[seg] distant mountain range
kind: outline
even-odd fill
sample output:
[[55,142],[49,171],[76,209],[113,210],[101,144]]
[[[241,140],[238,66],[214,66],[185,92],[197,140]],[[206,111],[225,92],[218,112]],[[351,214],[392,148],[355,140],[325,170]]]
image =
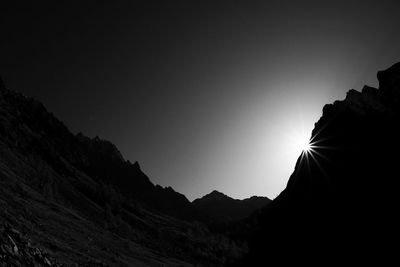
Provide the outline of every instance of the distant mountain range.
[[215,221],[219,222],[223,222],[236,221],[247,217],[254,212],[259,209],[265,206],[272,201],[266,197],[259,197],[255,196],[242,200],[234,199],[218,191],[214,190],[214,191],[202,197],[197,199],[192,202],[193,206],[207,215]]
[[[246,245],[241,241],[236,242],[223,234],[210,231],[206,224],[217,221],[222,222],[245,218],[258,208],[269,202],[255,198],[239,201],[225,196],[227,201],[209,202],[207,196],[192,203],[182,194],[169,187],[163,187],[154,184],[142,171],[138,162],[132,163],[124,159],[114,144],[98,137],[92,138],[86,137],[82,133],[72,134],[64,124],[47,111],[41,103],[20,93],[7,89],[0,77],[0,237],[16,232],[12,241],[0,239],[5,248],[0,254],[0,262],[8,257],[22,264],[34,264],[32,250],[42,249],[41,265],[46,266],[46,259],[54,265],[58,262],[68,264],[101,264],[113,266],[144,266],[151,265],[186,266],[199,263],[209,266],[219,266],[228,262],[246,251]],[[13,252],[14,246],[19,239],[18,254]],[[36,247],[27,247],[27,243],[35,243]],[[222,207],[217,213],[215,207]],[[206,210],[210,203],[210,211]]]

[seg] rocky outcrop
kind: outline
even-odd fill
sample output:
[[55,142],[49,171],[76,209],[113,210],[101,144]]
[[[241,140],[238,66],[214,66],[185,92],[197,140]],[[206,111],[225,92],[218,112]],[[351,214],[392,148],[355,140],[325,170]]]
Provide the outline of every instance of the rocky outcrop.
[[46,266],[62,266],[61,264],[57,263],[57,261],[50,256],[45,249],[34,246],[30,240],[22,234],[16,229],[7,224],[0,226],[0,264],[3,266],[33,266],[37,267]]
[[259,209],[265,206],[271,202],[271,200],[265,197],[259,197],[255,196],[241,200],[235,199],[215,190],[210,193],[206,195],[201,198],[197,199],[192,202],[193,205],[208,216],[214,222],[228,222],[240,220],[245,218],[249,216],[254,212]]
[[324,107],[322,116],[312,132],[313,149],[308,153],[304,152],[299,158],[285,190],[270,204],[262,212],[260,218],[260,227],[251,244],[251,253],[238,266],[258,266],[272,262],[323,265],[351,263],[362,264],[375,262],[381,265],[385,262],[397,259],[397,253],[392,245],[396,235],[399,221],[396,212],[399,208],[398,190],[399,186],[400,130],[399,96],[400,88],[400,65],[396,64],[387,70],[378,73],[379,89],[366,86],[361,93],[351,89],[345,99]]

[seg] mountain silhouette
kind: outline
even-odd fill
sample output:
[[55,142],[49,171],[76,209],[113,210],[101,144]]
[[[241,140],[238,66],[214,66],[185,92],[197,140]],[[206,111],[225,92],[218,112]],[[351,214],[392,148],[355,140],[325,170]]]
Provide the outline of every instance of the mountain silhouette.
[[301,154],[286,187],[273,202],[266,198],[254,197],[243,200],[236,200],[216,191],[192,202],[172,188],[155,185],[142,171],[138,162],[132,163],[124,159],[114,144],[98,137],[90,138],[80,133],[74,134],[39,102],[7,88],[0,76],[0,263],[19,265],[46,266],[74,265],[83,266],[191,266],[198,264],[205,266],[256,266],[293,264],[322,265],[367,264],[386,265],[397,260],[398,202],[400,147],[400,62],[378,73],[379,89],[365,85],[361,92],[350,90],[345,99],[325,106],[322,116],[315,125],[310,142],[312,149]]
[[247,246],[242,242],[237,242],[222,234],[210,231],[206,224],[201,222],[209,220],[208,216],[199,211],[187,198],[170,187],[155,186],[142,171],[138,162],[132,163],[124,159],[114,144],[98,137],[90,138],[80,133],[73,134],[39,102],[20,93],[7,89],[0,77],[0,263],[22,266],[61,266],[58,264],[85,266],[191,266],[198,263],[207,266],[221,266],[243,254]]
[[313,148],[309,153],[304,152],[297,161],[295,169],[288,182],[286,189],[270,204],[261,211],[259,217],[259,229],[254,235],[250,247],[250,253],[236,266],[263,266],[269,264],[302,264],[323,266],[335,264],[345,265],[350,264],[374,264],[384,265],[398,258],[394,243],[398,236],[399,180],[400,140],[400,62],[387,69],[378,73],[379,89],[365,86],[361,92],[350,90],[343,101],[337,101],[324,107],[322,116],[315,125],[311,141]]
[[[176,217],[192,220],[200,219],[200,215],[192,208],[190,203],[185,196],[169,188],[164,188],[154,185],[141,170],[137,162],[132,164],[124,159],[118,149],[110,142],[96,137],[92,139],[80,133],[73,135],[65,125],[48,112],[42,104],[32,99],[6,89],[2,89],[2,122],[0,130],[4,142],[25,154],[27,150],[36,161],[42,160],[49,163],[50,167],[64,175],[68,175],[77,178],[79,169],[85,175],[89,176],[100,182],[113,185],[122,193],[140,202],[145,205]],[[50,181],[46,181],[52,184],[51,193],[62,191],[61,184],[49,177]],[[91,185],[80,182],[73,184],[82,191],[92,190]]]
[[241,200],[235,199],[215,190],[210,193],[202,197],[197,199],[192,202],[193,206],[207,215],[215,222],[226,222],[244,219],[249,216],[254,212],[259,209],[265,206],[271,202],[271,200],[265,197],[259,197],[255,196]]

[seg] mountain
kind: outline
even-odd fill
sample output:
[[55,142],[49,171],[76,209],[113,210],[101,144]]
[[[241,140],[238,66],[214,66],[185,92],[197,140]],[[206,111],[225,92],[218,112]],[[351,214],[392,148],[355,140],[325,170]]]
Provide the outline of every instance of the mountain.
[[138,162],[132,163],[124,159],[114,144],[98,137],[90,138],[80,133],[75,135],[39,102],[20,93],[7,89],[0,77],[0,263],[15,264],[12,266],[76,266],[191,266],[195,265],[220,266],[246,252],[246,244],[231,239],[225,235],[213,232],[202,222],[207,216],[198,211],[184,196],[171,188],[154,185],[142,171]]
[[271,202],[271,200],[265,197],[261,197],[255,196],[241,200],[235,199],[215,190],[210,193],[202,197],[197,199],[192,202],[193,206],[207,215],[214,221],[219,222],[226,222],[244,219],[257,210],[265,206]]
[[[400,62],[378,73],[379,89],[365,85],[361,92],[350,90],[345,99],[325,106],[321,117],[313,129],[311,142],[312,150],[301,154],[286,187],[278,197],[244,219],[227,223],[225,221],[242,217],[241,204],[253,208],[258,199],[237,201],[216,191],[191,203],[181,194],[168,187],[164,188],[154,184],[141,170],[139,164],[126,161],[112,143],[97,137],[90,138],[80,134],[73,134],[39,102],[6,88],[0,77],[0,263],[16,266],[193,266],[255,266],[296,264],[319,265],[362,265],[366,264],[385,265],[397,261],[399,193],[400,131]],[[215,221],[224,221],[213,228],[202,222],[211,218]]]
[[313,150],[308,153],[304,152],[299,158],[285,190],[259,213],[259,228],[251,241],[249,254],[236,266],[260,266],[270,264],[302,264],[324,266],[328,265],[367,264],[386,265],[399,259],[394,243],[398,236],[399,185],[400,139],[400,62],[387,69],[378,73],[379,89],[366,86],[359,92],[351,89],[344,100],[335,102],[324,107],[322,116],[316,124],[312,132],[312,140]]
[[[98,182],[114,185],[122,193],[149,207],[179,218],[192,220],[201,219],[201,215],[194,210],[185,196],[176,192],[171,188],[164,188],[154,185],[141,170],[137,162],[132,164],[124,159],[116,147],[110,142],[96,137],[92,139],[81,134],[73,135],[64,124],[55,118],[52,114],[48,113],[42,104],[34,100],[6,89],[2,89],[2,103],[0,132],[4,143],[16,150],[25,153],[29,151],[31,157],[36,161],[42,160],[49,164],[52,169],[77,179],[79,175],[85,175],[93,178]],[[80,182],[75,186],[85,192],[92,189],[92,184]],[[53,186],[48,193],[57,193],[59,184],[51,181]],[[93,201],[97,201],[95,196],[91,196]]]

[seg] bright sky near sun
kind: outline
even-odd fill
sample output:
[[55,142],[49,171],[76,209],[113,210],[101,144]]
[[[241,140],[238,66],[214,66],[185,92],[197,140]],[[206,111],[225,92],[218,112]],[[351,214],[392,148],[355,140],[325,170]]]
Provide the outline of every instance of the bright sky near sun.
[[92,137],[97,135],[116,144],[126,159],[139,162],[144,171],[154,183],[172,187],[192,200],[217,189],[235,198],[263,195],[273,198],[283,190],[307,141],[324,105],[345,97],[346,92],[352,88],[360,90],[365,83],[376,87],[376,72],[400,60],[400,30],[399,1],[256,1],[159,1],[117,1],[81,1],[53,1],[51,7],[38,1],[29,6],[19,6],[0,16],[2,31],[0,73],[8,86],[40,100],[75,133],[82,132]]

